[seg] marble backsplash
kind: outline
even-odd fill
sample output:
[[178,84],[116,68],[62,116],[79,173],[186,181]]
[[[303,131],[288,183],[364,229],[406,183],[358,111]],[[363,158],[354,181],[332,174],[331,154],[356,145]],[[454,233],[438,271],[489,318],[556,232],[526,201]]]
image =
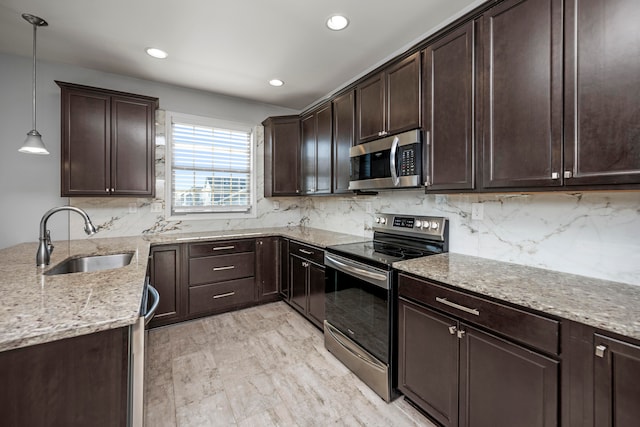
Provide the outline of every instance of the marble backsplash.
[[[167,221],[163,212],[151,212],[152,204],[164,203],[164,115],[159,111],[157,132],[158,142],[156,155],[157,199],[113,198],[71,198],[70,204],[86,209],[99,230],[97,237],[115,237],[155,233],[192,232],[265,227],[298,226],[324,229],[371,238],[374,212],[445,216],[450,220],[450,251],[548,269],[640,285],[640,192],[612,192],[440,195],[425,195],[422,190],[406,190],[380,193],[376,196],[360,196],[264,198],[263,183],[264,140],[262,127],[256,127],[257,212],[255,218],[243,219]],[[73,239],[84,238],[82,219],[70,216],[70,234]],[[483,220],[475,220],[470,217],[473,203],[482,204]]]

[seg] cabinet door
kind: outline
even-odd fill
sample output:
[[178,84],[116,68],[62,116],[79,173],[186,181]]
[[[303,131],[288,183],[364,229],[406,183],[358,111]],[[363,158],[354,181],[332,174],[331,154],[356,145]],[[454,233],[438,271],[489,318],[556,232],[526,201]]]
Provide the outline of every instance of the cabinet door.
[[424,52],[424,109],[425,113],[424,124],[426,132],[425,139],[424,180],[427,190],[474,189],[474,158],[473,109],[474,23],[469,22],[428,46]]
[[290,301],[293,306],[298,309],[301,313],[306,314],[307,310],[307,269],[308,262],[301,258],[296,256],[290,256],[289,260],[290,274]]
[[287,301],[289,300],[290,291],[289,284],[289,240],[285,238],[279,238],[280,252],[280,271],[279,292],[282,298]]
[[151,327],[168,324],[180,320],[182,314],[180,309],[181,305],[180,266],[180,246],[176,245],[168,245],[151,248],[150,284],[156,288],[160,295],[160,302],[153,319],[150,323]]
[[3,426],[28,426],[33,427],[56,426],[77,426],[110,427],[127,425],[128,386],[129,328],[123,327],[0,352],[0,376],[2,383],[0,390],[0,412]]
[[462,324],[461,329],[464,333],[460,342],[460,426],[501,426],[542,427],[557,426],[559,421],[558,412],[558,388],[559,362],[504,340]]
[[111,165],[110,164],[111,100],[109,96],[99,92],[94,92],[61,86],[62,134],[62,186],[61,195],[69,197],[80,195],[103,195],[108,194],[111,187],[110,176]]
[[331,193],[332,175],[332,157],[333,149],[332,126],[332,104],[329,102],[315,112],[316,120],[316,177],[315,194],[326,194]]
[[316,117],[313,113],[301,118],[301,160],[300,164],[301,168],[301,185],[302,194],[313,194],[316,189],[316,179],[317,175],[316,162],[317,151],[316,128]]
[[334,115],[333,124],[334,155],[333,160],[333,193],[346,193],[351,191],[348,189],[350,174],[350,149],[354,143],[354,121],[355,117],[354,92],[353,90],[338,97],[333,100],[333,111]]
[[640,381],[640,346],[633,345],[597,334],[594,335],[594,372],[595,376],[594,381],[595,395],[594,393],[595,425],[599,427],[628,427],[637,426],[640,419]]
[[384,130],[385,117],[384,98],[384,73],[379,73],[357,86],[357,94],[356,98],[357,106],[357,115],[358,142],[361,143],[374,139],[379,138]]
[[314,263],[308,263],[308,316],[313,323],[320,328],[323,328],[323,324],[325,319],[325,296],[326,272],[324,266],[321,266]]
[[640,21],[640,3],[636,0],[570,0],[566,3],[565,106],[565,163],[566,185],[618,184],[640,184],[640,78],[640,33],[637,29]]
[[257,274],[257,280],[258,300],[263,301],[277,299],[279,291],[278,285],[280,272],[279,267],[280,254],[279,237],[265,237],[256,240],[256,258],[257,264],[256,268]]
[[153,196],[155,180],[154,166],[155,162],[154,156],[155,142],[153,137],[154,131],[154,116],[155,112],[154,103],[133,98],[114,96],[111,100],[111,194],[124,195]]
[[265,130],[265,185],[265,197],[298,195],[300,191],[300,121],[298,116],[271,117],[264,122]]
[[488,188],[561,186],[562,158],[562,0],[507,0],[486,12],[484,26],[484,47],[485,51],[484,84],[485,103],[483,161],[483,187]]
[[457,323],[455,319],[440,314],[432,310],[421,307],[401,298],[399,302],[398,345],[398,388],[417,405],[428,413],[445,427],[457,426],[458,418],[458,339],[455,334]]
[[386,125],[384,130],[390,134],[398,133],[405,130],[415,129],[421,127],[421,67],[420,52],[417,52],[409,57],[392,66],[385,72],[386,108]]

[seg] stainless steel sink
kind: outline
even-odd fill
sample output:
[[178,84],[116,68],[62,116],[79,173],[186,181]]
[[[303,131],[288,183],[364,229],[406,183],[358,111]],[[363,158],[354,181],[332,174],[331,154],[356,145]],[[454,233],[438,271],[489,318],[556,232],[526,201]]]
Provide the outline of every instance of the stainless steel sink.
[[83,256],[69,259],[55,266],[43,274],[46,275],[53,275],[83,272],[91,272],[110,269],[120,268],[129,265],[134,254],[132,251],[127,253],[122,253],[106,255],[90,256]]

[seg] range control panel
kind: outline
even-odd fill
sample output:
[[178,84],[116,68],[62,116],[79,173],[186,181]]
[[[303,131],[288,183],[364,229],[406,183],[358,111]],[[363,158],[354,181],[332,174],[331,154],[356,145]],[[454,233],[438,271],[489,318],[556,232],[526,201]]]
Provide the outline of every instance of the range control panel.
[[448,219],[444,217],[438,217],[416,216],[396,214],[377,213],[374,217],[374,222],[373,227],[374,231],[379,231],[392,234],[409,235],[440,239],[444,239],[448,225]]

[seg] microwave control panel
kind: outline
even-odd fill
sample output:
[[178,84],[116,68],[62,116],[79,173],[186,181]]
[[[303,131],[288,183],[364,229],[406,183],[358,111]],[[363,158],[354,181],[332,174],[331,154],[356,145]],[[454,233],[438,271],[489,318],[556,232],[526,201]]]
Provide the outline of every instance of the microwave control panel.
[[418,157],[418,144],[412,144],[404,147],[400,147],[400,167],[399,176],[409,176],[416,175],[420,173],[420,161]]

